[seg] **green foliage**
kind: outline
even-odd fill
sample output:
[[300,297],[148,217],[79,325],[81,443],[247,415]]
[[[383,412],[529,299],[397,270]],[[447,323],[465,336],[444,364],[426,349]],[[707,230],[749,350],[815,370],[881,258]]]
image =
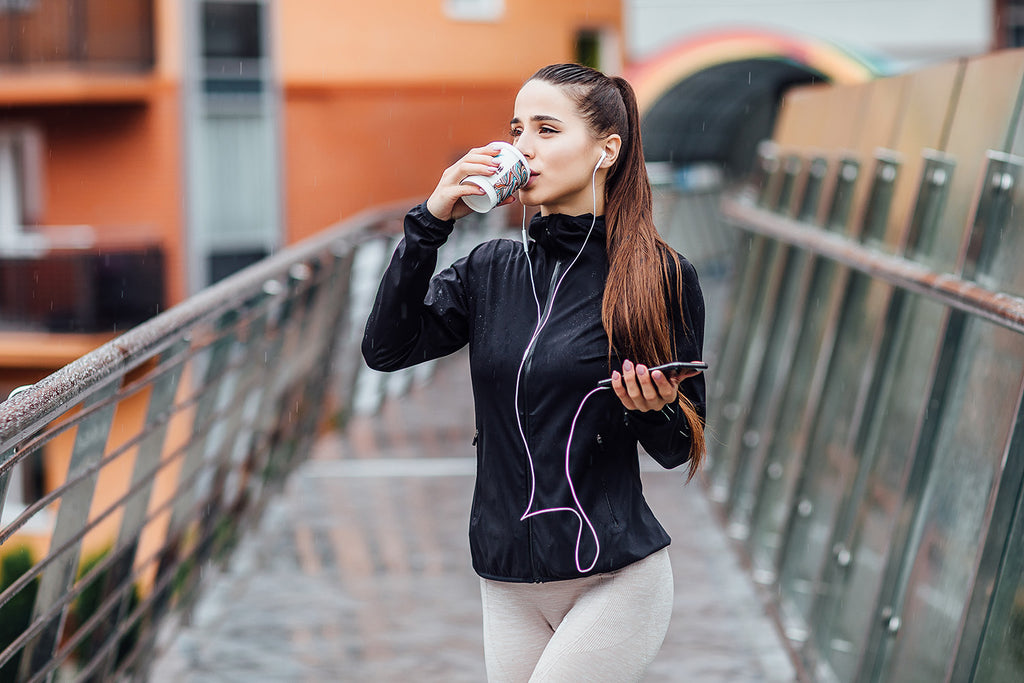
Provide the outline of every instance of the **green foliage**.
[[[21,635],[30,623],[39,583],[38,577],[32,581],[0,608],[0,651],[4,650]],[[0,593],[2,593],[20,577],[31,569],[34,563],[30,551],[27,547],[21,546],[10,549],[0,557]],[[0,683],[16,682],[22,653],[20,652],[0,668]]]
[[[118,586],[110,584],[110,565],[97,573],[84,588],[72,604],[69,620],[78,626],[82,625],[98,611],[109,596]],[[115,623],[118,618],[118,606],[113,606],[95,629],[79,643],[75,650],[75,656],[79,662],[85,663],[91,660],[97,651],[112,634],[113,628],[120,624]],[[122,638],[117,648],[119,663],[135,647],[139,637],[139,625],[135,624]],[[78,581],[83,578],[109,554],[109,550],[105,550],[82,561],[78,574]],[[128,604],[124,614],[129,616],[140,602],[139,588],[133,585],[128,596]]]

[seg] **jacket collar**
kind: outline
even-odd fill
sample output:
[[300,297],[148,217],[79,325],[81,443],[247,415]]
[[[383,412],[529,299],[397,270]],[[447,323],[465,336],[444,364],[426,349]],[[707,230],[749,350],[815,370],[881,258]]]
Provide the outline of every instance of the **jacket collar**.
[[594,221],[593,233],[590,237],[590,244],[599,244],[603,250],[605,242],[605,220],[603,214],[593,221],[593,215],[589,213],[577,216],[571,216],[563,214],[536,215],[531,221],[528,234],[542,247],[555,253],[578,253]]

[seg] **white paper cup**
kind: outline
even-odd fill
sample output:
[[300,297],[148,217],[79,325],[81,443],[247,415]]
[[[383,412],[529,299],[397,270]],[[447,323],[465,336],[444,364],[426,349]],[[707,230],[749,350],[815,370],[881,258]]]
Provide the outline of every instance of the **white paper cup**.
[[527,160],[517,148],[505,142],[492,142],[487,146],[500,148],[500,153],[494,158],[501,166],[493,176],[476,175],[465,178],[461,183],[472,183],[482,188],[486,194],[464,196],[463,201],[473,210],[480,213],[486,213],[505,200],[529,181],[530,172]]

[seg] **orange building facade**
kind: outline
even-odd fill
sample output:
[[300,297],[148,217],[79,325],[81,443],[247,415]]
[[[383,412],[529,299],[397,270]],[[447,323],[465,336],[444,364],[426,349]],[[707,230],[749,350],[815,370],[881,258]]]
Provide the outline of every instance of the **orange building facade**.
[[[505,137],[514,94],[528,74],[546,63],[588,59],[613,72],[621,70],[621,3],[616,0],[550,3],[539,0],[407,0],[361,4],[332,0],[22,0],[0,3],[0,369],[0,393],[39,378],[117,332],[177,302],[211,282],[285,244],[302,239],[365,207],[393,200],[426,196],[442,169],[470,147]],[[83,271],[102,269],[88,259],[124,252],[128,265],[93,277],[107,284],[83,283]]]
[[290,0],[276,5],[283,102],[288,239],[299,239],[370,204],[426,195],[445,167],[471,147],[497,139],[506,139],[514,96],[524,80],[539,67],[550,63],[580,60],[588,48],[600,67],[616,72],[621,69],[621,3],[617,0],[584,0],[572,3],[553,3],[540,0],[429,1],[405,0],[375,4],[338,3],[331,0]]

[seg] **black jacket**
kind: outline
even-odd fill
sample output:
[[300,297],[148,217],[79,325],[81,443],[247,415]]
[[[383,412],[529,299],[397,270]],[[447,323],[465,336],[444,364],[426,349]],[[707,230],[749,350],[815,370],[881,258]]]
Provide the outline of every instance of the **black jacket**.
[[[438,250],[453,229],[453,221],[438,221],[421,204],[406,215],[405,235],[383,277],[361,347],[370,368],[391,371],[443,356],[469,344],[477,430],[477,474],[470,521],[470,539],[474,569],[484,578],[508,581],[550,581],[619,569],[664,547],[671,541],[642,496],[637,442],[663,467],[672,468],[687,462],[691,439],[683,412],[671,403],[663,412],[628,412],[609,388],[584,399],[609,374],[607,337],[601,322],[601,301],[608,270],[603,217],[599,218],[582,254],[563,281],[552,305],[551,290],[583,244],[593,216],[536,216],[530,224],[532,269],[540,306],[550,318],[524,362],[524,354],[538,320],[524,248],[518,241],[503,238],[486,242],[433,278]],[[696,273],[683,258],[684,320],[675,320],[677,360],[701,359],[705,308]],[[705,388],[703,375],[684,381],[683,391],[704,415]],[[567,440],[578,410],[569,456],[569,479],[566,475]],[[531,447],[529,460],[519,430],[520,423]],[[516,382],[522,364],[517,423]]]

